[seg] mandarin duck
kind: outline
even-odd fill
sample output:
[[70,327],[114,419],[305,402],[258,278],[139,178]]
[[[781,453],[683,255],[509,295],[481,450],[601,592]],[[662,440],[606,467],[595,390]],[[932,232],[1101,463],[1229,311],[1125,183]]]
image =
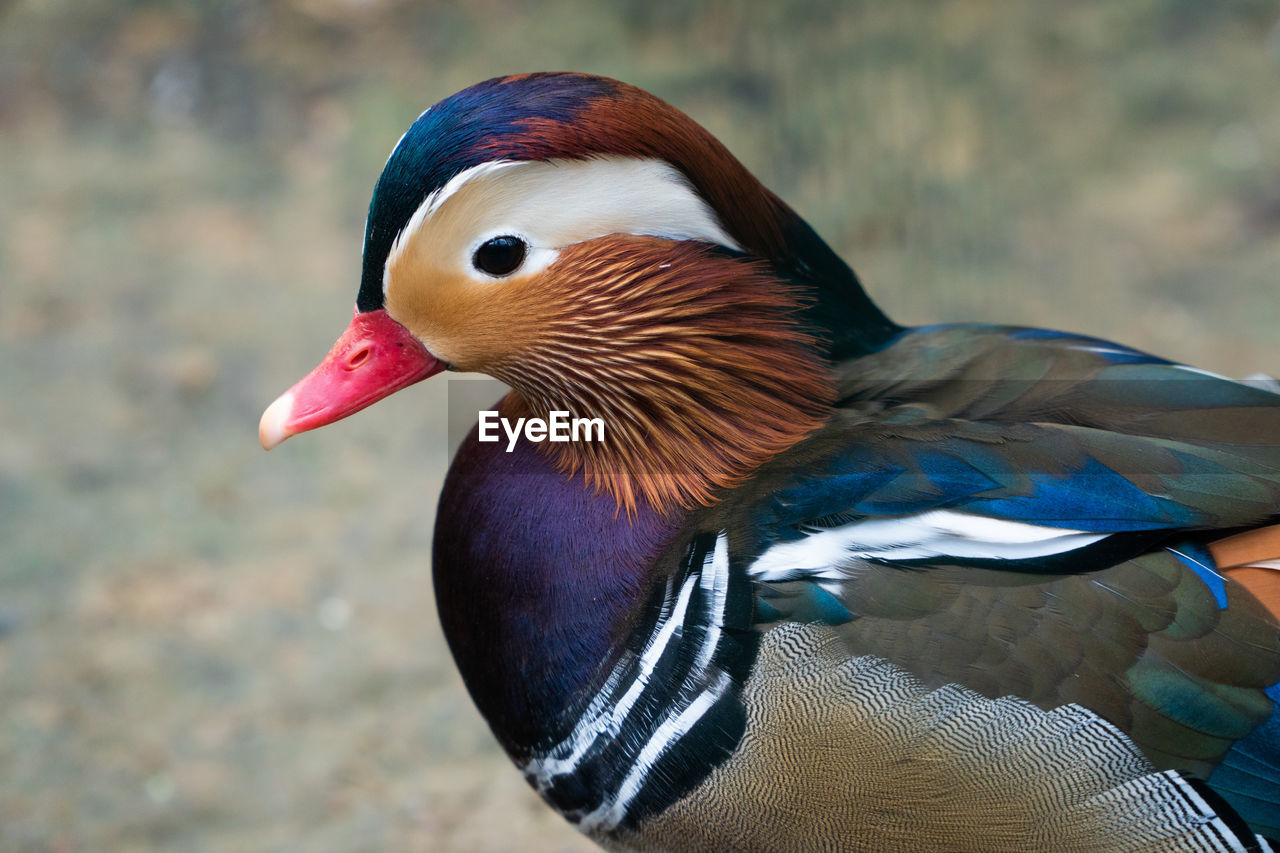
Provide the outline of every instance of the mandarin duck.
[[1280,823],[1280,394],[1080,334],[992,325],[897,326],[871,302],[854,273],[803,220],[692,119],[647,92],[603,77],[561,73],[496,78],[455,94],[421,114],[393,149],[371,197],[354,319],[323,362],[264,412],[259,436],[267,449],[446,369],[487,373],[511,386],[496,410],[512,422],[560,410],[601,419],[603,441],[464,441],[443,484],[435,528],[432,572],[444,632],[470,694],[500,743],[541,797],[592,839],[611,850],[1269,850]]

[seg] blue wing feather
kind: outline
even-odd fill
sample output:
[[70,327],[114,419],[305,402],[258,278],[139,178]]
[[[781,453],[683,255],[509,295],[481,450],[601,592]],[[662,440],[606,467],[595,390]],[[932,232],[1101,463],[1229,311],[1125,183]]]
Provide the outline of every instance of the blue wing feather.
[[[1100,533],[1234,527],[1260,523],[1280,513],[1280,395],[1194,370],[1107,341],[1048,330],[941,326],[909,331],[882,355],[888,379],[865,357],[842,391],[847,405],[830,429],[838,436],[833,448],[772,494],[772,518],[761,520],[783,541],[797,537],[796,527],[827,517],[846,519],[902,516],[945,507],[1003,520]],[[955,354],[970,352],[968,363]]]
[[1270,838],[1280,838],[1280,683],[1269,688],[1265,693],[1277,706],[1269,718],[1244,738],[1236,742],[1207,781],[1234,809],[1260,833]]

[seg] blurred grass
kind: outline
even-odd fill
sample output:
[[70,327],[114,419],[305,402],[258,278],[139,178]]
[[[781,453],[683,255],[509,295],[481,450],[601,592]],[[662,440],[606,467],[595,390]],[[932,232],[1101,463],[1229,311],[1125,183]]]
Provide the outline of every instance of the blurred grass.
[[262,407],[315,362],[344,325],[354,296],[366,199],[390,147],[421,109],[471,82],[512,71],[569,68],[617,76],[656,92],[703,122],[852,261],[877,299],[902,323],[984,319],[1096,333],[1223,372],[1279,371],[1280,277],[1280,32],[1272,3],[1152,0],[1118,3],[647,3],[355,0],[144,2],[10,0],[0,4],[0,687],[0,848],[8,850],[441,850],[582,850],[576,835],[539,804],[491,741],[454,672],[436,623],[427,566],[435,499],[444,467],[443,387],[426,385],[264,457],[253,430]]

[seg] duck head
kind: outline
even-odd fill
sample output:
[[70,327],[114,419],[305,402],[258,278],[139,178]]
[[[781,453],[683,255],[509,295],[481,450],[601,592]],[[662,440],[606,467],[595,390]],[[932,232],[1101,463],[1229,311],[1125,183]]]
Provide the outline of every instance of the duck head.
[[352,323],[320,365],[268,408],[259,426],[263,447],[354,413],[388,394],[447,369],[487,373],[513,387],[503,412],[514,415],[562,410],[605,420],[605,442],[541,444],[564,473],[582,472],[590,485],[610,491],[628,511],[641,499],[657,506],[699,504],[818,427],[830,413],[830,361],[876,350],[899,330],[866,297],[852,272],[787,205],[767,189],[710,134],[678,110],[642,90],[610,79],[576,74],[530,74],[494,79],[461,91],[423,113],[394,147],[373,194],[366,227],[362,278]]

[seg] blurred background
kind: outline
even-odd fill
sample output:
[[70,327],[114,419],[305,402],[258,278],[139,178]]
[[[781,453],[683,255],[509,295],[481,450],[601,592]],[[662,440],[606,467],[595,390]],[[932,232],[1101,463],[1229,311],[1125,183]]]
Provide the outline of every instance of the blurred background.
[[475,81],[515,71],[575,69],[619,77],[653,91],[702,121],[854,263],[874,297],[901,323],[980,320],[1059,327],[1109,337],[1232,375],[1280,369],[1280,16],[1272,2],[1176,0],[1058,3],[673,2],[266,0],[0,0],[0,848],[7,850],[583,850],[586,845],[526,789],[471,706],[442,642],[430,588],[428,548],[445,461],[443,383],[418,386],[350,420],[262,453],[255,431],[261,409],[315,363],[350,319],[368,196],[392,144],[424,107]]

